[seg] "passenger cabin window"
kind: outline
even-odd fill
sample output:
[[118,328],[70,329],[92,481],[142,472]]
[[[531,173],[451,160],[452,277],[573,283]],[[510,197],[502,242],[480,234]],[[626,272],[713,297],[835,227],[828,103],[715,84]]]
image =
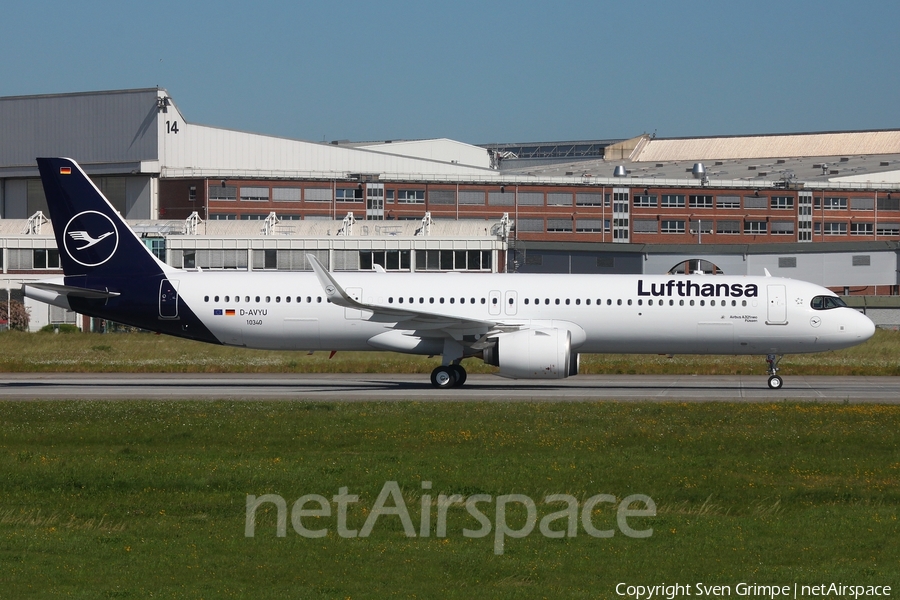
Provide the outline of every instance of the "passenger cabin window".
[[815,296],[811,302],[811,307],[815,310],[827,310],[847,306],[845,302],[838,297],[830,296]]

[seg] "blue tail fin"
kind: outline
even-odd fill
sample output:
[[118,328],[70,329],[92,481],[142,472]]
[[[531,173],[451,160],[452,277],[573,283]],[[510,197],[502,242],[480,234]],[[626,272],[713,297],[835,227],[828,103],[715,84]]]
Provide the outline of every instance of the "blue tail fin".
[[118,213],[75,161],[67,158],[38,158],[37,160],[59,251],[61,265],[66,276],[115,277],[139,277],[159,275],[171,269],[156,258],[127,225]]
[[134,233],[75,161],[65,158],[37,158],[66,284],[41,284],[44,288],[66,296],[69,306],[79,313],[181,337],[216,343],[220,343],[178,294],[177,279],[173,282],[170,278],[181,272],[157,259]]

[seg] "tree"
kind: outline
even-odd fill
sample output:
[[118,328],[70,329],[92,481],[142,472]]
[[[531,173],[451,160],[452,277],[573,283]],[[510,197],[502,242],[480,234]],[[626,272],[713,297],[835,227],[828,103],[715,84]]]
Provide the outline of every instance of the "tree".
[[8,322],[9,329],[22,330],[28,330],[30,316],[25,306],[20,301],[12,300],[9,304],[5,302],[0,303],[0,319]]

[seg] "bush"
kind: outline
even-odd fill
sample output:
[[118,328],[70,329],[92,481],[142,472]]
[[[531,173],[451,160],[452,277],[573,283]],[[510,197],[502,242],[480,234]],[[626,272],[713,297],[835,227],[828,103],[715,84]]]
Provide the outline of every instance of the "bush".
[[69,324],[48,324],[41,328],[38,332],[45,333],[55,333],[57,329],[61,333],[81,333],[77,326]]
[[27,310],[21,302],[13,300],[9,303],[0,303],[0,320],[4,320],[8,322],[9,329],[14,330],[20,330],[27,331],[29,323],[30,317]]

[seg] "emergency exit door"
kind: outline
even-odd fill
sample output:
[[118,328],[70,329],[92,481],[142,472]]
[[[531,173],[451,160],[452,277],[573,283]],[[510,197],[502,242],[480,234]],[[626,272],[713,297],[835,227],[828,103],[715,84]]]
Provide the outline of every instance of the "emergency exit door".
[[767,324],[786,324],[787,320],[786,309],[786,289],[784,285],[767,285],[768,306],[767,311]]

